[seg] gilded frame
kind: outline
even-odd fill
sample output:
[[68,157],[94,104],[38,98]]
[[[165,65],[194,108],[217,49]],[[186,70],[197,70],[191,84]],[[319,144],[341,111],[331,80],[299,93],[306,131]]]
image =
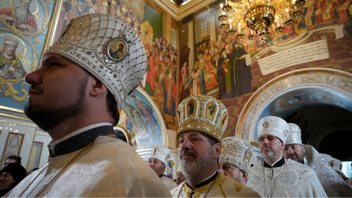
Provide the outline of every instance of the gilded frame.
[[[18,133],[12,132],[8,132],[7,140],[6,141],[3,152],[0,162],[0,164],[3,164],[3,160],[9,155],[20,155],[23,142],[24,138],[25,138],[25,134]],[[9,153],[8,149],[8,145],[9,141],[11,135],[20,136],[21,136],[20,145],[19,143],[19,146],[17,142],[18,149],[16,153],[12,152],[11,154],[11,149]],[[6,157],[5,156],[6,154]]]
[[[28,159],[27,167],[26,170],[29,171],[34,168],[39,168],[42,152],[44,144],[43,142],[35,141],[33,141],[32,144],[30,155]],[[37,149],[36,154],[34,157],[33,165],[30,165],[31,160],[33,156],[32,157],[33,148],[35,145],[35,143],[38,144],[42,145],[40,146],[39,157],[37,157],[38,151]],[[34,167],[36,163],[37,163],[37,167]],[[39,147],[37,146],[36,146],[37,148]]]

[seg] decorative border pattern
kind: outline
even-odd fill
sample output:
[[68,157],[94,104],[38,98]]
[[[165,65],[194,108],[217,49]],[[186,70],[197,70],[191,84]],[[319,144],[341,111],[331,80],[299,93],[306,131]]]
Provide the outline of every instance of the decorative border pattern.
[[259,116],[262,111],[258,110],[263,110],[263,106],[266,106],[268,101],[274,98],[278,97],[278,94],[292,89],[297,86],[306,86],[321,85],[329,87],[336,90],[340,92],[352,94],[352,74],[339,70],[323,68],[307,68],[309,69],[304,69],[293,71],[277,77],[271,80],[258,89],[251,97],[246,104],[243,109],[239,117],[236,130],[236,137],[246,138],[252,141],[249,135],[255,130],[251,129],[251,125]]

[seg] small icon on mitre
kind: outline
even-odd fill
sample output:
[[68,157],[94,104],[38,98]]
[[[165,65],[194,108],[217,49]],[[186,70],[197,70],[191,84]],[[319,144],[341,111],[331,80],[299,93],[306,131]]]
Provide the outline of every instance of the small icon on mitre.
[[264,122],[263,125],[264,128],[268,128],[269,127],[269,123],[268,122]]

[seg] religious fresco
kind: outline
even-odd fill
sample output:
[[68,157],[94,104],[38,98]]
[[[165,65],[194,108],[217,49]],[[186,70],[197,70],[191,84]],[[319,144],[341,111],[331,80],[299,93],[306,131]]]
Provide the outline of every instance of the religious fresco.
[[131,136],[131,141],[132,145],[136,150],[137,148],[137,142],[136,131],[134,127],[133,129],[132,122],[126,113],[121,107],[119,110],[120,117],[120,121],[119,119],[118,125],[122,126],[126,129],[127,129]]
[[[177,89],[176,86],[177,62],[177,50],[162,36],[163,24],[163,11],[152,2],[147,1],[139,1],[135,5],[133,1],[105,0],[68,0],[61,2],[61,9],[59,13],[54,39],[53,41],[57,40],[67,24],[73,18],[90,13],[99,13],[108,14],[117,18],[124,22],[138,34],[145,47],[148,63],[145,79],[141,85],[157,105],[159,109],[162,113],[172,117],[176,120],[175,114]],[[114,51],[109,52],[110,56],[118,56],[118,48]],[[121,51],[123,54],[123,45]]]
[[[276,34],[274,25],[269,29],[270,35],[267,44],[263,45],[259,42],[259,37],[249,41],[250,31],[246,32],[244,37],[238,39],[235,35],[230,35],[224,30],[220,28],[220,23],[217,19],[221,11],[219,4],[225,2],[219,2],[209,9],[201,12],[195,13],[194,19],[196,24],[195,29],[195,42],[194,51],[189,51],[195,55],[195,63],[189,63],[183,59],[183,55],[180,56],[180,81],[179,81],[181,100],[190,95],[211,95],[221,99],[229,99],[236,98],[245,94],[255,91],[255,87],[252,87],[253,73],[251,57],[260,51],[274,44],[287,42],[297,38],[300,34],[310,30],[334,24],[341,24],[347,21],[352,12],[352,0],[308,0],[304,7],[303,15],[289,27],[284,26],[282,34]],[[202,23],[201,28],[197,28],[197,23]],[[209,28],[214,26],[211,23],[215,24],[215,29]],[[205,23],[203,30],[203,23]]]
[[142,149],[151,148],[159,144],[164,145],[163,134],[160,122],[154,108],[149,102],[138,90],[134,90],[131,95],[127,98],[122,106],[122,108],[132,122],[131,123],[133,127],[132,130],[129,125],[128,121],[126,124],[126,129],[130,130],[132,139],[136,136],[136,142],[138,146],[138,149]]
[[39,66],[39,62],[47,37],[47,32],[54,5],[53,1],[49,0],[45,1],[33,0],[2,0],[0,3],[0,72],[0,106],[16,110],[22,110],[26,102],[25,100],[28,94],[27,92],[29,85],[24,82],[24,76],[32,71],[36,70]]

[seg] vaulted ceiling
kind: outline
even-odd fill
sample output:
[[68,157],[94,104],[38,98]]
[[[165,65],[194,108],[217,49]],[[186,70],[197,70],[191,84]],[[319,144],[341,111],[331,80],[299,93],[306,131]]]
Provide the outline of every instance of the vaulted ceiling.
[[207,6],[211,3],[215,2],[217,0],[155,0],[155,2],[173,17],[176,21],[180,21],[187,16]]

